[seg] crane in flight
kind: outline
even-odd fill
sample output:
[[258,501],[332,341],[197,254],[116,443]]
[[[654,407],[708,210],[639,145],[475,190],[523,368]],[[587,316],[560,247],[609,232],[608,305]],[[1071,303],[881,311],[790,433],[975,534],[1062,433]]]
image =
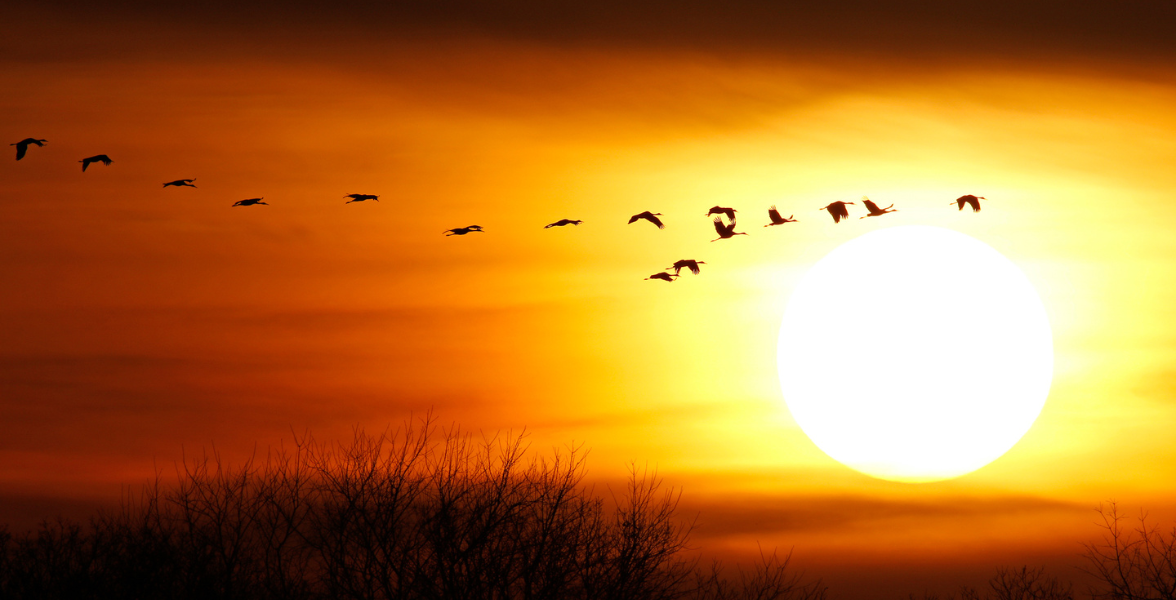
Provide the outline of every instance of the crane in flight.
[[646,220],[655,225],[660,229],[664,229],[665,226],[661,220],[656,217],[663,215],[660,213],[653,213],[649,211],[644,211],[644,212],[636,214],[630,217],[627,224],[631,224],[642,219]]
[[184,187],[191,187],[196,188],[196,186],[191,183],[196,179],[194,178],[190,179],[180,179],[165,183],[163,185],[164,188],[171,186]]
[[827,210],[832,217],[835,223],[839,223],[840,219],[848,219],[848,211],[846,207],[847,204],[856,204],[852,202],[835,201],[818,210]]
[[35,145],[41,148],[48,141],[44,139],[37,139],[31,137],[9,145],[16,146],[16,160],[21,160],[26,154],[29,145]]
[[373,200],[378,202],[378,195],[353,193],[347,195],[343,197],[352,199],[344,203],[360,202],[368,200]]
[[582,220],[578,220],[568,219],[564,218],[552,223],[545,225],[544,228],[560,227],[570,225],[575,225],[577,226],[583,222]]
[[465,235],[472,232],[484,232],[482,227],[479,225],[473,225],[469,226],[450,229],[443,232],[445,236],[461,235]]
[[896,209],[892,209],[893,205],[892,204],[885,208],[879,208],[877,204],[872,201],[863,195],[862,199],[863,203],[868,211],[868,214],[861,217],[858,219],[864,219],[862,218],[880,216],[892,212],[896,212]]
[[979,200],[987,198],[981,197],[969,194],[970,195],[965,195],[958,198],[953,202],[948,204],[958,204],[958,210],[962,210],[965,204],[970,205],[974,212],[978,212],[981,210]]
[[86,158],[80,161],[82,164],[82,170],[84,173],[90,164],[96,162],[100,162],[107,166],[108,166],[113,162],[106,154],[101,154]]
[[788,218],[783,218],[775,205],[774,205],[769,208],[768,213],[771,222],[764,227],[786,224],[784,223],[796,222],[796,221],[791,214]]
[[667,272],[660,272],[654,274],[644,279],[649,280],[662,280],[668,282],[673,282],[675,277],[679,276],[675,274],[671,274]]
[[265,205],[269,206],[268,203],[262,202],[263,198],[252,198],[250,199],[246,199],[235,202],[232,206],[234,207],[239,206]]
[[706,264],[705,261],[699,261],[691,259],[683,259],[677,261],[670,267],[667,270],[671,268],[675,271],[674,275],[679,275],[681,269],[686,268],[693,274],[696,275],[700,273],[699,264]]
[[747,233],[734,231],[736,224],[733,222],[729,224],[724,223],[721,217],[716,217],[713,222],[717,233],[720,237],[710,241],[717,241],[721,239],[727,239],[732,237],[735,235],[748,235]]
[[710,208],[706,216],[710,216],[718,214],[725,214],[729,220],[734,221],[736,218],[734,213],[738,212],[734,209],[729,207],[722,207],[717,205]]

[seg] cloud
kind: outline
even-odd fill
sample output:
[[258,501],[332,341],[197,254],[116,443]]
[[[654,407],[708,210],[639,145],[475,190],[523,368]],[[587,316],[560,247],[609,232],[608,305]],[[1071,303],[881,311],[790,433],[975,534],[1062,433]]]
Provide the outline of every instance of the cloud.
[[753,494],[722,498],[691,498],[684,496],[683,512],[696,512],[700,515],[696,531],[700,538],[784,533],[843,532],[875,528],[884,523],[905,520],[928,522],[973,521],[987,518],[1028,516],[1059,513],[1089,515],[1090,506],[1054,499],[1015,495],[994,497],[944,496],[934,493],[918,499],[841,494],[829,495],[788,493],[776,495],[759,495]]
[[[829,2],[771,2],[762,0],[625,2],[621,0],[590,2],[523,0],[490,3],[468,0],[437,2],[387,2],[363,0],[327,3],[303,1],[168,3],[127,0],[104,5],[103,16],[93,16],[88,4],[77,0],[42,3],[42,9],[10,8],[6,13],[30,25],[47,22],[71,23],[88,30],[102,21],[136,27],[166,23],[170,42],[157,35],[155,40],[173,51],[273,40],[268,34],[298,35],[283,45],[307,49],[376,47],[384,40],[440,36],[485,37],[552,44],[769,50],[789,53],[800,59],[807,53],[901,55],[932,62],[974,57],[1020,60],[1071,55],[1118,59],[1171,57],[1176,51],[1176,43],[1166,26],[1176,18],[1176,4],[1155,1],[1107,2],[1018,2],[1011,0],[965,3],[907,0],[880,3],[863,0],[837,0]],[[185,40],[185,31],[202,34]]]

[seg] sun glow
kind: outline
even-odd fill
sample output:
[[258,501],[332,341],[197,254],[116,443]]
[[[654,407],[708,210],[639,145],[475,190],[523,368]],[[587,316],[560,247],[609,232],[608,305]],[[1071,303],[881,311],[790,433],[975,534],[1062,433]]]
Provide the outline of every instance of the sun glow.
[[778,348],[778,369],[785,401],[801,428],[818,447],[837,461],[873,477],[903,481],[931,481],[959,476],[979,468],[1001,456],[1027,432],[1044,405],[1052,379],[1053,353],[1051,330],[1042,302],[1022,272],[998,251],[971,237],[951,230],[924,226],[901,226],[867,233],[838,247],[814,265],[797,286],[784,313]]

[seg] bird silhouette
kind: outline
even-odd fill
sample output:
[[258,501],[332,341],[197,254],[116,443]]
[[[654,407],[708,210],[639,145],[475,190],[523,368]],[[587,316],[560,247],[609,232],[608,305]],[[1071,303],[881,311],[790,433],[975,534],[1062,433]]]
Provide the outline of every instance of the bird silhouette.
[[703,261],[699,261],[691,259],[683,259],[675,262],[670,268],[675,269],[675,275],[679,275],[682,268],[687,268],[691,273],[696,275],[700,273],[699,264],[707,264]]
[[197,188],[191,183],[196,179],[192,178],[193,179],[180,179],[165,183],[163,185],[164,188],[171,186],[175,186],[179,187],[181,186]]
[[710,208],[706,216],[710,216],[718,214],[724,214],[732,221],[736,220],[735,213],[737,212],[735,209],[727,207],[722,207],[717,205]]
[[36,139],[31,137],[10,145],[16,146],[16,160],[21,160],[26,154],[29,145],[35,144],[36,146],[41,147],[48,141],[44,139]]
[[84,173],[90,164],[96,162],[101,162],[108,167],[113,162],[106,154],[101,154],[86,158],[80,161],[82,164],[82,170]]
[[847,204],[856,204],[852,202],[837,201],[817,210],[827,210],[836,224],[842,219],[848,219],[848,211],[846,207]]
[[768,213],[771,222],[764,227],[779,225],[791,222],[796,222],[792,217],[795,215],[791,215],[787,218],[783,218],[775,205],[774,205],[769,208]]
[[649,211],[645,211],[634,215],[628,220],[628,224],[632,224],[638,220],[644,219],[655,225],[660,229],[664,229],[665,227],[662,221],[656,217],[663,215],[660,213],[653,213]]
[[713,222],[717,233],[720,237],[710,241],[717,241],[721,239],[727,239],[732,237],[735,235],[748,235],[747,233],[741,232],[733,232],[736,225],[734,222],[728,224],[724,223],[721,217],[716,217]]
[[443,232],[446,236],[461,235],[465,235],[472,232],[484,232],[482,227],[478,225],[472,225],[470,226],[450,229]]
[[958,198],[953,202],[948,204],[958,204],[958,210],[962,210],[965,204],[972,206],[973,212],[978,212],[981,210],[979,200],[987,198],[981,197],[968,194],[970,195],[965,195]]
[[232,206],[234,207],[239,206],[250,206],[259,204],[268,206],[268,203],[262,202],[263,198],[253,198],[249,199],[246,199],[235,202]]
[[378,195],[353,193],[345,196],[347,198],[352,198],[344,203],[360,202],[368,200],[374,200],[378,202]]
[[860,219],[868,217],[874,217],[883,215],[892,212],[896,212],[896,209],[892,209],[893,205],[892,204],[885,208],[879,208],[878,205],[863,195],[862,200],[869,213],[859,218]]
[[565,218],[558,221],[545,225],[544,228],[560,227],[568,225],[577,225],[577,226],[583,222],[582,220],[578,220],[568,219]]
[[649,280],[662,280],[668,282],[673,282],[675,277],[679,276],[675,274],[671,274],[667,272],[660,272],[654,274],[644,279]]

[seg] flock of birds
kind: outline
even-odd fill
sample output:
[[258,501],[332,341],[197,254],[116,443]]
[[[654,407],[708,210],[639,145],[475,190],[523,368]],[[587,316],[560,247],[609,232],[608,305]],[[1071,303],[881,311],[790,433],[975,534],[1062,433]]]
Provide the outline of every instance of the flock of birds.
[[[735,231],[737,211],[733,208],[715,205],[705,215],[713,218],[713,224],[718,236],[712,242],[748,234]],[[645,279],[673,282],[684,268],[696,275],[700,273],[700,265],[706,262],[690,259],[676,261],[672,266]],[[847,207],[855,202],[835,201],[817,210],[828,211],[835,224],[850,217]],[[868,213],[858,218],[876,217],[897,211],[892,204],[883,208],[864,195],[861,200]],[[47,140],[30,137],[10,145],[16,146],[16,160],[24,159],[30,146],[43,147]],[[644,220],[663,230],[666,226],[660,218],[663,214],[645,211],[629,217],[628,224]],[[968,194],[960,197],[948,204],[955,204],[961,212],[965,205],[970,206],[973,212],[980,212],[980,201],[986,197]],[[769,222],[765,227],[797,222],[793,214],[785,219],[774,205],[768,209]],[[446,236],[457,236],[486,231],[479,224],[449,229],[442,233]],[[99,162],[108,167],[113,161],[105,153],[81,159],[83,173],[91,164]],[[378,201],[378,195],[354,193],[343,196],[350,199],[344,203]],[[564,218],[544,226],[544,229],[582,224],[582,220]],[[164,183],[163,187],[194,187],[195,178],[176,180]],[[236,201],[232,206],[268,205],[263,198],[252,198]]]
[[[715,205],[704,216],[713,217],[713,224],[718,236],[712,242],[748,233],[735,231],[737,209]],[[692,259],[684,259],[677,261],[665,270],[654,274],[644,279],[672,282],[681,275],[681,270],[685,268],[695,275],[700,273],[700,266],[706,262]],[[835,224],[850,217],[846,206],[856,202],[835,201],[817,210],[828,211]],[[892,204],[886,207],[881,207],[864,195],[861,200],[867,211],[860,219],[880,216],[897,211]],[[666,225],[660,218],[663,214],[646,211],[632,215],[628,221],[628,225],[643,220],[648,222],[663,230]],[[784,218],[774,204],[767,210],[769,221],[764,227],[768,227],[797,222],[794,214]],[[960,211],[965,205],[970,206],[974,212],[980,212],[980,201],[986,197],[968,194],[960,197],[951,203],[956,205]],[[446,230],[443,234],[447,236],[461,235],[477,232],[484,232],[484,228],[478,224]],[[570,225],[581,225],[582,220],[564,218],[544,226],[545,229]]]

